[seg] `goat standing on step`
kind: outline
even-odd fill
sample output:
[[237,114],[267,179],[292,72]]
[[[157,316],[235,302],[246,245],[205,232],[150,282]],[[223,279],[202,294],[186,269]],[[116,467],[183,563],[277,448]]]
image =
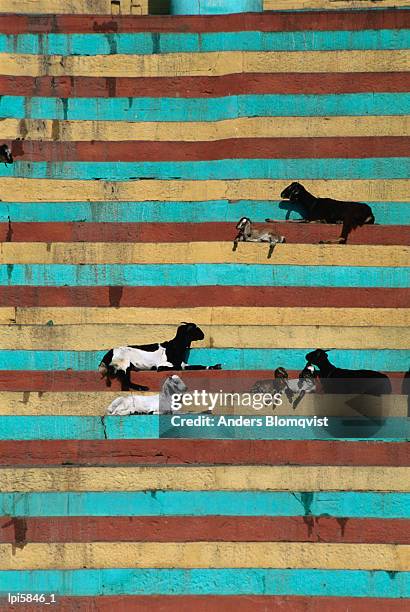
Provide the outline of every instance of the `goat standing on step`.
[[325,393],[351,394],[365,394],[377,396],[391,393],[391,383],[388,377],[381,372],[369,370],[355,370],[339,368],[330,363],[326,350],[320,349],[314,351],[306,354],[305,358],[309,365],[317,366],[319,369],[319,376],[323,389]]
[[330,198],[317,198],[310,193],[299,182],[293,182],[281,192],[281,198],[289,199],[290,202],[302,207],[305,212],[305,222],[343,223],[340,237],[336,240],[325,242],[330,244],[333,243],[345,244],[351,231],[365,224],[373,224],[375,220],[372,210],[367,204],[356,202],[334,200]]
[[238,233],[234,240],[233,251],[237,250],[238,242],[254,242],[261,243],[259,242],[269,243],[270,247],[269,246],[268,258],[270,258],[276,244],[285,242],[284,236],[279,236],[265,229],[261,230],[252,227],[252,223],[250,219],[246,217],[242,217],[239,221],[236,226]]
[[131,371],[140,371],[155,370],[159,371],[170,370],[192,370],[221,369],[221,365],[217,364],[213,366],[193,365],[187,365],[192,342],[204,339],[204,332],[194,323],[183,323],[178,327],[176,335],[172,340],[154,344],[125,346],[112,349],[105,354],[98,368],[103,378],[106,377],[106,385],[111,387],[111,379],[116,378],[120,380],[122,390],[127,391],[131,389],[146,391],[148,387],[131,383],[130,379]]

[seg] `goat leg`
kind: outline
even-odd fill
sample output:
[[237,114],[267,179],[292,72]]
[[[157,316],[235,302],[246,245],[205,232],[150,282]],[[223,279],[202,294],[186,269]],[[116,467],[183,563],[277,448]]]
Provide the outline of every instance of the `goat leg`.
[[268,254],[267,258],[270,259],[272,256],[273,251],[275,247],[275,243],[274,242],[270,242]]
[[117,377],[121,384],[121,391],[129,391],[130,389],[135,390],[141,391],[145,391],[149,390],[149,387],[132,383],[131,380],[131,372],[128,368],[126,372],[118,372]]
[[293,407],[294,411],[302,400],[306,393],[303,389],[299,394],[298,396],[293,403],[292,407]]
[[238,233],[233,242],[233,247],[232,251],[236,251],[238,246],[238,242],[242,239],[243,241],[243,238],[242,233]]
[[143,385],[135,384],[130,382],[129,385],[129,389],[133,390],[142,391],[148,391],[149,389],[149,387]]
[[326,244],[346,244],[348,236],[352,228],[352,223],[350,219],[344,219],[341,234],[339,238],[335,240],[323,241],[321,241],[321,243]]

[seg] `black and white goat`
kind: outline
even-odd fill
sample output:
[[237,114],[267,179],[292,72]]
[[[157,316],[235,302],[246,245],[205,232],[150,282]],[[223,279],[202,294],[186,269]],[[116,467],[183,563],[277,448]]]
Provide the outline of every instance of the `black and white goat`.
[[111,386],[111,379],[116,378],[121,381],[121,389],[125,391],[131,389],[146,391],[147,387],[130,383],[131,371],[140,371],[155,370],[159,371],[172,370],[190,370],[221,369],[221,365],[217,364],[213,366],[193,365],[187,365],[192,342],[204,339],[204,332],[194,323],[185,323],[178,327],[175,337],[171,340],[153,344],[124,346],[112,349],[106,353],[102,359],[98,369],[104,379],[105,376],[107,386]]
[[7,144],[4,144],[0,146],[0,161],[4,163],[7,167],[7,164],[13,164],[13,157],[10,149]]
[[392,389],[390,380],[386,375],[380,372],[371,370],[355,370],[339,368],[330,363],[326,350],[321,349],[317,349],[314,351],[306,354],[305,358],[309,365],[317,366],[319,370],[319,376],[324,393],[355,394],[365,394],[377,396],[391,393]]
[[251,220],[246,217],[242,217],[239,221],[236,226],[238,233],[234,240],[233,251],[237,250],[238,242],[246,242],[269,243],[270,247],[269,246],[268,258],[270,258],[276,244],[285,242],[284,236],[279,236],[265,229],[261,229],[253,228]]
[[155,415],[162,414],[169,414],[173,412],[173,397],[181,398],[186,391],[187,387],[183,380],[175,374],[167,377],[163,384],[159,394],[147,396],[137,395],[131,395],[124,397],[117,397],[108,407],[106,413],[111,416],[144,415],[151,414]]
[[[317,198],[310,193],[299,182],[293,182],[281,192],[281,198],[289,199],[290,202],[303,208],[305,218],[300,222],[343,223],[340,237],[336,240],[330,241],[326,243],[334,243],[345,244],[351,231],[365,224],[373,224],[375,220],[372,210],[369,205],[364,203],[336,200],[329,198]],[[265,221],[272,221],[268,219]]]

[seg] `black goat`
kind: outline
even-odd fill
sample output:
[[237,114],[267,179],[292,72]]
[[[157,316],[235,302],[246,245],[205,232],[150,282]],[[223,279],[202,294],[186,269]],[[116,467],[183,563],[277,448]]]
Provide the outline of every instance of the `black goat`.
[[338,368],[329,362],[327,351],[319,348],[314,351],[306,354],[305,358],[309,365],[316,365],[319,369],[319,376],[324,393],[354,394],[365,394],[377,396],[391,393],[392,389],[390,379],[384,374],[376,371],[368,370],[354,370]]
[[120,380],[122,391],[131,389],[146,391],[148,387],[131,383],[130,379],[131,371],[154,370],[160,371],[169,370],[190,370],[221,369],[221,365],[217,364],[213,366],[193,365],[187,365],[191,342],[204,339],[204,332],[194,323],[182,323],[178,328],[175,336],[172,340],[154,344],[125,346],[112,349],[105,354],[98,368],[103,378],[106,377],[106,385],[111,387],[111,379],[116,378]]
[[7,167],[7,164],[13,164],[13,157],[11,152],[10,149],[7,144],[4,144],[0,146],[0,161],[4,162]]
[[299,182],[293,182],[281,192],[281,198],[289,199],[289,201],[302,207],[305,212],[305,222],[343,223],[340,237],[336,240],[325,242],[345,244],[351,231],[365,224],[373,224],[375,220],[372,210],[367,204],[356,202],[334,200],[330,198],[317,198],[310,193]]

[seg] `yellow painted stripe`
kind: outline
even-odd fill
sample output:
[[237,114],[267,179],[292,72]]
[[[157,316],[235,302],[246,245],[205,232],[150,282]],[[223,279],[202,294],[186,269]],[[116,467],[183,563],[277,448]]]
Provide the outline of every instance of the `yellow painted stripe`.
[[0,324],[7,324],[14,323],[16,320],[16,308],[12,307],[0,307]]
[[332,466],[224,466],[196,467],[119,467],[21,468],[1,468],[0,473],[0,490],[4,492],[108,491],[176,490],[205,491],[220,490],[295,491],[380,491],[401,492],[410,491],[410,482],[407,467]]
[[[268,200],[279,198],[279,194],[291,181],[290,179],[280,180],[251,180],[247,179],[229,180],[177,180],[94,181],[88,180],[65,180],[14,178],[0,178],[0,199],[4,202],[32,202],[43,201],[47,202],[72,201],[150,201],[154,200],[165,201],[197,201],[226,199],[231,200]],[[305,188],[321,197],[337,197],[344,200],[379,202],[400,201],[408,202],[410,187],[410,180],[362,180],[319,180],[303,180]]]
[[[364,329],[360,327],[308,326],[243,326],[238,327],[216,325],[201,327],[205,334],[205,339],[195,343],[195,347],[214,348],[309,348],[313,346],[322,346],[340,349],[407,349],[410,344],[410,328],[396,327],[373,327]],[[43,326],[9,326],[1,325],[0,330],[0,345],[1,349],[32,350],[76,350],[80,351],[103,350],[132,343],[145,344],[172,338],[175,333],[175,326],[163,325],[113,325],[109,327],[96,325],[66,326],[47,325]]]
[[[294,410],[285,395],[282,396],[283,404],[276,407],[273,414],[271,406],[265,406],[256,412],[254,408],[242,405],[247,402],[242,398],[240,408],[238,402],[227,405],[220,405],[215,407],[213,414],[236,414],[256,416],[267,415],[290,416],[294,417],[305,416],[325,415],[329,417],[336,416],[349,418],[366,415],[374,418],[407,417],[407,396],[394,395],[371,398],[371,402],[367,408],[362,398],[350,395],[332,395],[330,399],[322,394],[307,394]],[[28,391],[26,392],[0,392],[0,415],[17,416],[102,416],[111,402],[118,397],[132,394],[125,392],[67,392],[41,393]],[[199,406],[186,409],[193,413],[203,411],[204,407]],[[133,395],[152,395],[156,392],[146,392]],[[249,379],[249,390],[254,383]]]
[[298,117],[280,117],[242,118],[210,122],[137,122],[115,121],[70,121],[23,119],[0,119],[0,139],[9,140],[20,138],[27,140],[68,141],[137,141],[141,140],[158,141],[212,141],[233,138],[291,137],[320,137],[397,136],[410,135],[410,116],[364,116]]
[[281,542],[191,542],[187,543],[173,542],[91,542],[89,543],[30,543],[20,548],[10,544],[0,544],[0,570],[9,570],[112,568],[304,568],[404,571],[410,569],[410,545],[374,544],[353,544]]
[[132,14],[139,15],[148,13],[148,0],[119,0],[113,5],[110,0],[0,0],[0,13],[44,14],[105,14],[110,17],[113,14]]
[[185,318],[194,321],[200,325],[294,325],[323,325],[340,327],[362,326],[366,327],[385,326],[403,327],[410,326],[410,308],[354,308],[278,307],[206,307],[184,308],[160,308],[156,309],[140,307],[108,308],[100,307],[18,307],[16,308],[0,308],[0,323],[5,324],[16,323],[20,325],[46,325],[51,319],[54,325],[115,324],[160,324],[179,325]]
[[[276,245],[272,257],[268,259],[269,247],[268,243],[241,243],[235,252],[231,242],[162,243],[160,249],[156,243],[83,243],[79,242],[67,243],[22,243],[2,242],[0,246],[0,264],[102,264],[158,264],[229,263],[279,265],[322,266],[330,265],[337,266],[380,266],[384,267],[403,266],[410,266],[410,247],[403,246],[371,245],[330,245],[282,244]],[[235,236],[235,227],[232,223],[232,236]],[[335,232],[336,238],[339,232]]]
[[405,71],[410,70],[410,56],[406,50],[367,50],[339,51],[270,52],[255,52],[233,51],[194,53],[179,53],[144,55],[58,56],[42,56],[26,54],[13,54],[1,53],[0,58],[0,74],[20,76],[76,76],[113,77],[128,76],[141,77],[204,76],[219,76],[230,74],[248,72],[252,73],[325,72],[345,72],[348,66],[349,72],[360,72]]
[[311,9],[334,10],[347,9],[390,8],[409,7],[408,0],[264,0],[263,5],[264,10],[268,11],[281,10],[306,10]]

